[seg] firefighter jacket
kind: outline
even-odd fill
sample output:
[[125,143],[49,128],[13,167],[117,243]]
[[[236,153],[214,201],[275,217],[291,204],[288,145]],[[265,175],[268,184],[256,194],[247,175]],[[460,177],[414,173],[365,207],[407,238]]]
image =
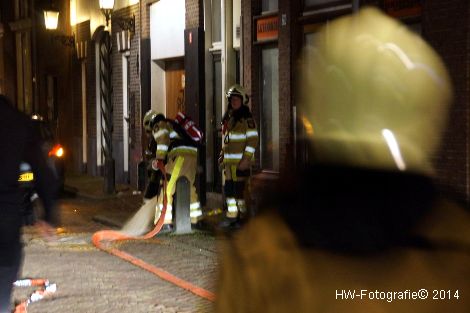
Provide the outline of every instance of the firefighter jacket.
[[188,155],[197,156],[197,148],[194,142],[193,142],[185,136],[184,130],[178,128],[178,126],[170,120],[166,119],[159,122],[155,128],[152,133],[156,143],[156,158],[159,160],[165,161],[167,157],[173,157],[177,155]]
[[153,137],[151,137],[146,150],[145,149],[145,154],[146,160],[151,162],[156,156],[156,152],[157,144]]
[[385,313],[400,312],[468,312],[470,299],[462,297],[464,289],[467,295],[470,289],[469,271],[470,257],[468,248],[470,244],[470,221],[468,213],[454,204],[444,200],[424,222],[418,231],[433,242],[448,243],[447,247],[428,249],[409,247],[400,247],[377,254],[351,255],[332,252],[302,246],[282,216],[269,212],[258,216],[242,228],[222,249],[221,267],[219,275],[215,312],[233,313],[238,312],[326,312],[381,312]]
[[223,131],[224,140],[223,141],[223,163],[229,165],[237,165],[243,157],[248,158],[250,161],[254,156],[258,142],[258,133],[255,122],[248,107],[242,104],[242,107],[235,112],[227,114],[226,118],[224,118]]

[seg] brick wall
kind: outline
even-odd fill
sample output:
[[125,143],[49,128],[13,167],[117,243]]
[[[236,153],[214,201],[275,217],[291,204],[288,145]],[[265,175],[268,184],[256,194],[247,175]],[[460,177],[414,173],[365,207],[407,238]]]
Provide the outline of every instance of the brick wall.
[[298,57],[302,43],[302,33],[301,26],[298,22],[298,18],[301,14],[301,6],[300,1],[295,1],[281,0],[279,3],[279,17],[281,21],[284,15],[285,25],[280,22],[279,39],[279,106],[280,126],[280,140],[279,144],[280,150],[280,165],[281,169],[288,168],[294,154],[292,116],[292,108],[295,104],[295,89]]
[[[97,167],[96,146],[96,136],[97,132],[96,127],[96,90],[95,67],[95,42],[92,40],[90,30],[90,21],[85,21],[75,26],[76,40],[77,43],[86,44],[86,57],[79,62],[85,62],[86,80],[86,99],[87,121],[87,158],[86,173],[90,175],[99,175],[100,171]],[[80,87],[79,93],[80,102],[81,100],[81,66],[75,69],[74,80]],[[79,123],[81,128],[81,120],[76,119],[76,123]],[[81,109],[81,103],[80,104],[80,111]]]
[[[279,20],[284,14],[286,23],[285,25],[280,24],[279,35],[277,45],[279,52],[279,114],[280,118],[279,125],[279,145],[280,167],[282,171],[289,159],[293,155],[292,134],[292,107],[294,103],[295,75],[295,68],[302,39],[297,19],[300,14],[300,1],[295,1],[281,0],[279,3]],[[251,99],[252,111],[259,125],[262,99],[260,81],[261,51],[263,44],[257,45],[253,44],[255,33],[256,32],[253,28],[253,16],[261,15],[261,1],[242,1],[243,48],[243,82]],[[259,161],[259,150],[258,148],[257,159]]]
[[185,21],[185,28],[188,29],[199,27],[203,27],[204,25],[203,5],[203,1],[199,0],[186,0],[185,3],[186,8]]
[[424,2],[423,27],[423,37],[439,52],[447,66],[451,76],[454,87],[454,101],[450,111],[448,127],[445,133],[440,154],[436,156],[436,166],[438,175],[444,188],[453,192],[462,200],[468,201],[470,197],[468,176],[469,172],[468,166],[469,162],[468,150],[469,130],[469,71],[469,46],[470,42],[469,27],[470,5],[467,0],[429,0]]
[[113,152],[116,163],[116,182],[123,183],[127,183],[123,170],[123,123],[124,119],[123,112],[123,99],[122,68],[123,62],[122,57],[122,53],[117,50],[117,42],[116,33],[121,31],[120,27],[115,21],[120,18],[127,18],[135,16],[135,32],[131,37],[131,47],[129,51],[128,61],[129,81],[129,102],[130,132],[129,137],[130,141],[129,158],[129,176],[131,185],[137,188],[137,165],[141,160],[142,143],[141,140],[142,129],[141,125],[140,80],[139,61],[140,27],[140,16],[139,3],[116,11],[112,14],[114,19],[112,25],[113,39],[112,63],[113,61],[113,94],[114,116],[114,123],[113,144],[115,148]]
[[156,1],[154,0],[142,0],[144,1],[139,1],[141,2],[141,6],[139,9],[140,14],[139,23],[141,23],[141,28],[140,26],[141,34],[141,39],[150,38],[150,5]]
[[[261,12],[261,1],[242,0],[241,5],[242,27],[242,39],[241,46],[243,57],[243,77],[242,82],[249,96],[253,115],[259,126],[260,115],[261,97],[259,85],[260,77],[260,47],[257,45],[253,45],[254,38],[253,21],[253,16],[259,15]],[[259,150],[258,148],[255,156],[257,163],[255,167],[259,168]]]

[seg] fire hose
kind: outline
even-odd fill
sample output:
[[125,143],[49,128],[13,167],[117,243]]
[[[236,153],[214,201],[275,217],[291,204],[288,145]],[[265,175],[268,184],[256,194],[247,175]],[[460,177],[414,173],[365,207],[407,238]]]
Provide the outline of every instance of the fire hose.
[[[145,270],[155,275],[160,278],[169,282],[179,287],[189,291],[198,296],[211,301],[215,301],[215,294],[207,290],[197,286],[189,282],[177,277],[162,269],[147,263],[146,262],[118,249],[111,247],[111,243],[114,242],[126,240],[142,240],[149,239],[157,235],[163,226],[164,218],[167,208],[167,184],[165,166],[160,162],[158,162],[158,168],[163,172],[163,207],[161,211],[160,216],[153,230],[142,236],[131,236],[118,231],[108,230],[99,231],[93,234],[92,239],[93,244],[99,249],[120,258]],[[178,158],[176,162],[175,169],[178,172],[174,172],[172,176],[177,177],[184,158]]]
[[[163,182],[163,207],[158,220],[153,230],[142,236],[131,236],[121,232],[112,230],[104,230],[96,232],[92,236],[92,243],[99,249],[116,256],[149,272],[164,280],[169,282],[198,296],[213,302],[215,299],[215,294],[207,290],[197,286],[189,282],[177,277],[166,271],[160,268],[147,263],[127,253],[115,248],[111,247],[112,242],[127,240],[144,240],[149,239],[157,235],[163,226],[164,218],[167,208],[167,184],[165,168],[163,164],[159,162],[157,167],[162,171],[164,179]],[[14,313],[26,313],[29,304],[51,296],[57,291],[57,284],[51,284],[47,279],[22,279],[14,282],[14,287],[40,287],[35,291],[25,300],[16,305]],[[182,157],[181,163],[185,160]],[[178,172],[173,174],[178,176]],[[178,163],[175,167],[178,168]]]
[[21,302],[17,305],[15,307],[14,313],[27,313],[27,306],[31,303],[36,302],[45,298],[52,296],[56,292],[57,288],[56,284],[52,284],[46,279],[22,279],[14,282],[14,287],[39,287],[39,289],[35,291],[25,300]]

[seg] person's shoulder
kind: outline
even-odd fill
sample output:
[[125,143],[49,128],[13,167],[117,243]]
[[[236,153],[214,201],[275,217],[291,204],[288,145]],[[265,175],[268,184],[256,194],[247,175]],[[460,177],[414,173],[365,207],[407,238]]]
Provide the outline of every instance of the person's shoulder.
[[470,211],[464,206],[459,203],[454,199],[449,197],[438,197],[435,204],[430,212],[417,227],[416,232],[432,240],[440,242],[452,242],[460,245],[464,245],[470,248]]
[[243,106],[247,108],[243,111],[243,115],[242,119],[246,124],[248,127],[249,128],[256,128],[256,123],[253,116],[251,112],[247,106]]
[[249,107],[246,105],[242,105],[239,110],[240,110],[240,113],[241,117],[245,119],[252,118],[252,114]]

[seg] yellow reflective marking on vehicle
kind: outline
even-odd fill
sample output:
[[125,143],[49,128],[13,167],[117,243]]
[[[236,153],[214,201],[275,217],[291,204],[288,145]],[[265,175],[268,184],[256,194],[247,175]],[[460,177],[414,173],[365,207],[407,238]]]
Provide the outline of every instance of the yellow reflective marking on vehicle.
[[28,173],[24,173],[20,175],[18,181],[30,181],[34,180],[34,174],[31,172],[26,172]]

